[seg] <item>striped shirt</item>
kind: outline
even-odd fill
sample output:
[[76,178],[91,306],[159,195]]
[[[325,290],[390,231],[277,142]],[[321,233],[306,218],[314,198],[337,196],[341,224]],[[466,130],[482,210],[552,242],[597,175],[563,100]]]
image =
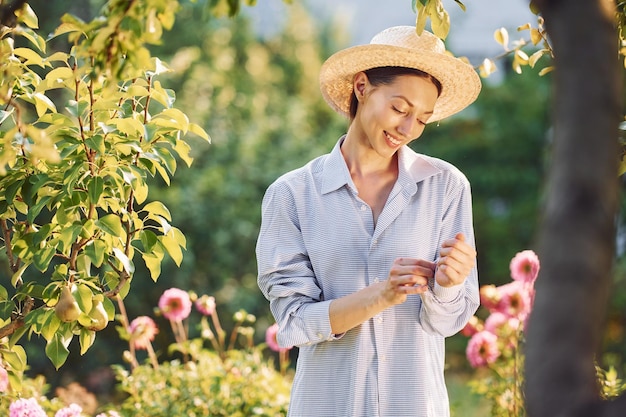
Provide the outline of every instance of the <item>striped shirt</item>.
[[257,244],[258,283],[279,326],[278,341],[282,347],[297,346],[299,350],[288,415],[295,417],[449,417],[449,403],[444,377],[444,338],[461,330],[479,306],[477,271],[475,267],[462,285],[444,288],[431,279],[428,291],[420,295],[409,295],[404,303],[389,308],[342,335],[332,335],[329,317],[329,305],[332,300],[355,292],[378,281],[387,279],[391,265],[396,257],[410,257],[436,261],[441,243],[462,231],[468,242],[474,242],[470,186],[465,176],[451,164],[435,158],[418,154],[405,145],[398,152],[398,178],[376,223],[369,206],[360,199],[340,150],[341,138],[330,154],[316,158],[303,167],[285,174],[268,187],[262,205],[262,222]]

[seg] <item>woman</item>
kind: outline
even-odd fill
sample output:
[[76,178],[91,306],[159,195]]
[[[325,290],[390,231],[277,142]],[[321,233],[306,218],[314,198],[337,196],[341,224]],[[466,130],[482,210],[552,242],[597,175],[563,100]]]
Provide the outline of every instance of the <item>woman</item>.
[[331,153],[317,158],[301,168],[281,176],[267,190],[262,207],[262,223],[257,245],[258,283],[279,326],[278,341],[283,347],[299,346],[299,354],[288,415],[296,417],[401,416],[448,417],[449,407],[444,378],[444,338],[460,331],[479,306],[469,183],[463,174],[447,162],[413,152],[407,145],[422,134],[426,125],[460,111],[476,99],[482,84],[472,67],[447,54],[441,40],[425,30],[419,37],[414,26],[392,27],[376,35],[368,45],[355,46],[332,55],[321,68],[320,83],[323,96],[333,109],[351,119],[347,134],[341,137]]

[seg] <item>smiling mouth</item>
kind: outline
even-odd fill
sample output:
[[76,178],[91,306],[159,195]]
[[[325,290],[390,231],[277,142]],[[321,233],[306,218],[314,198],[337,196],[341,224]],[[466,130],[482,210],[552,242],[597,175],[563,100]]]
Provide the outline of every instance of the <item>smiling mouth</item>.
[[387,139],[392,145],[396,146],[400,146],[402,143],[403,142],[399,140],[390,135],[389,133],[385,132],[385,135]]

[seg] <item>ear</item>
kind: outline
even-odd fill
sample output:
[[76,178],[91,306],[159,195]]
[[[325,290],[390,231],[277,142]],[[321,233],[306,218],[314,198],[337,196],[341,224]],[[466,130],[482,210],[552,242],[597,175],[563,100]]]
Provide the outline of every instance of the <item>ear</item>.
[[359,102],[361,102],[365,95],[367,88],[369,85],[369,81],[366,74],[364,72],[360,72],[355,75],[353,81],[353,89],[356,97]]

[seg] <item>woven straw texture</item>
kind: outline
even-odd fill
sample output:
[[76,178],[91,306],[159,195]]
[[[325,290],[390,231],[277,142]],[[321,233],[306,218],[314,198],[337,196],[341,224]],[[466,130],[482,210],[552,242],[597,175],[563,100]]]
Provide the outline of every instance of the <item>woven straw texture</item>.
[[376,35],[369,44],[351,47],[333,54],[322,66],[320,73],[320,87],[323,97],[333,109],[344,116],[349,118],[349,109],[353,86],[352,83],[354,75],[358,72],[377,67],[395,66],[419,69],[432,75],[442,84],[442,92],[435,105],[433,115],[429,118],[429,123],[440,120],[458,112],[470,105],[477,97],[481,88],[481,79],[472,67],[449,53],[440,39],[426,30],[418,37],[414,26],[397,26],[385,30]]

